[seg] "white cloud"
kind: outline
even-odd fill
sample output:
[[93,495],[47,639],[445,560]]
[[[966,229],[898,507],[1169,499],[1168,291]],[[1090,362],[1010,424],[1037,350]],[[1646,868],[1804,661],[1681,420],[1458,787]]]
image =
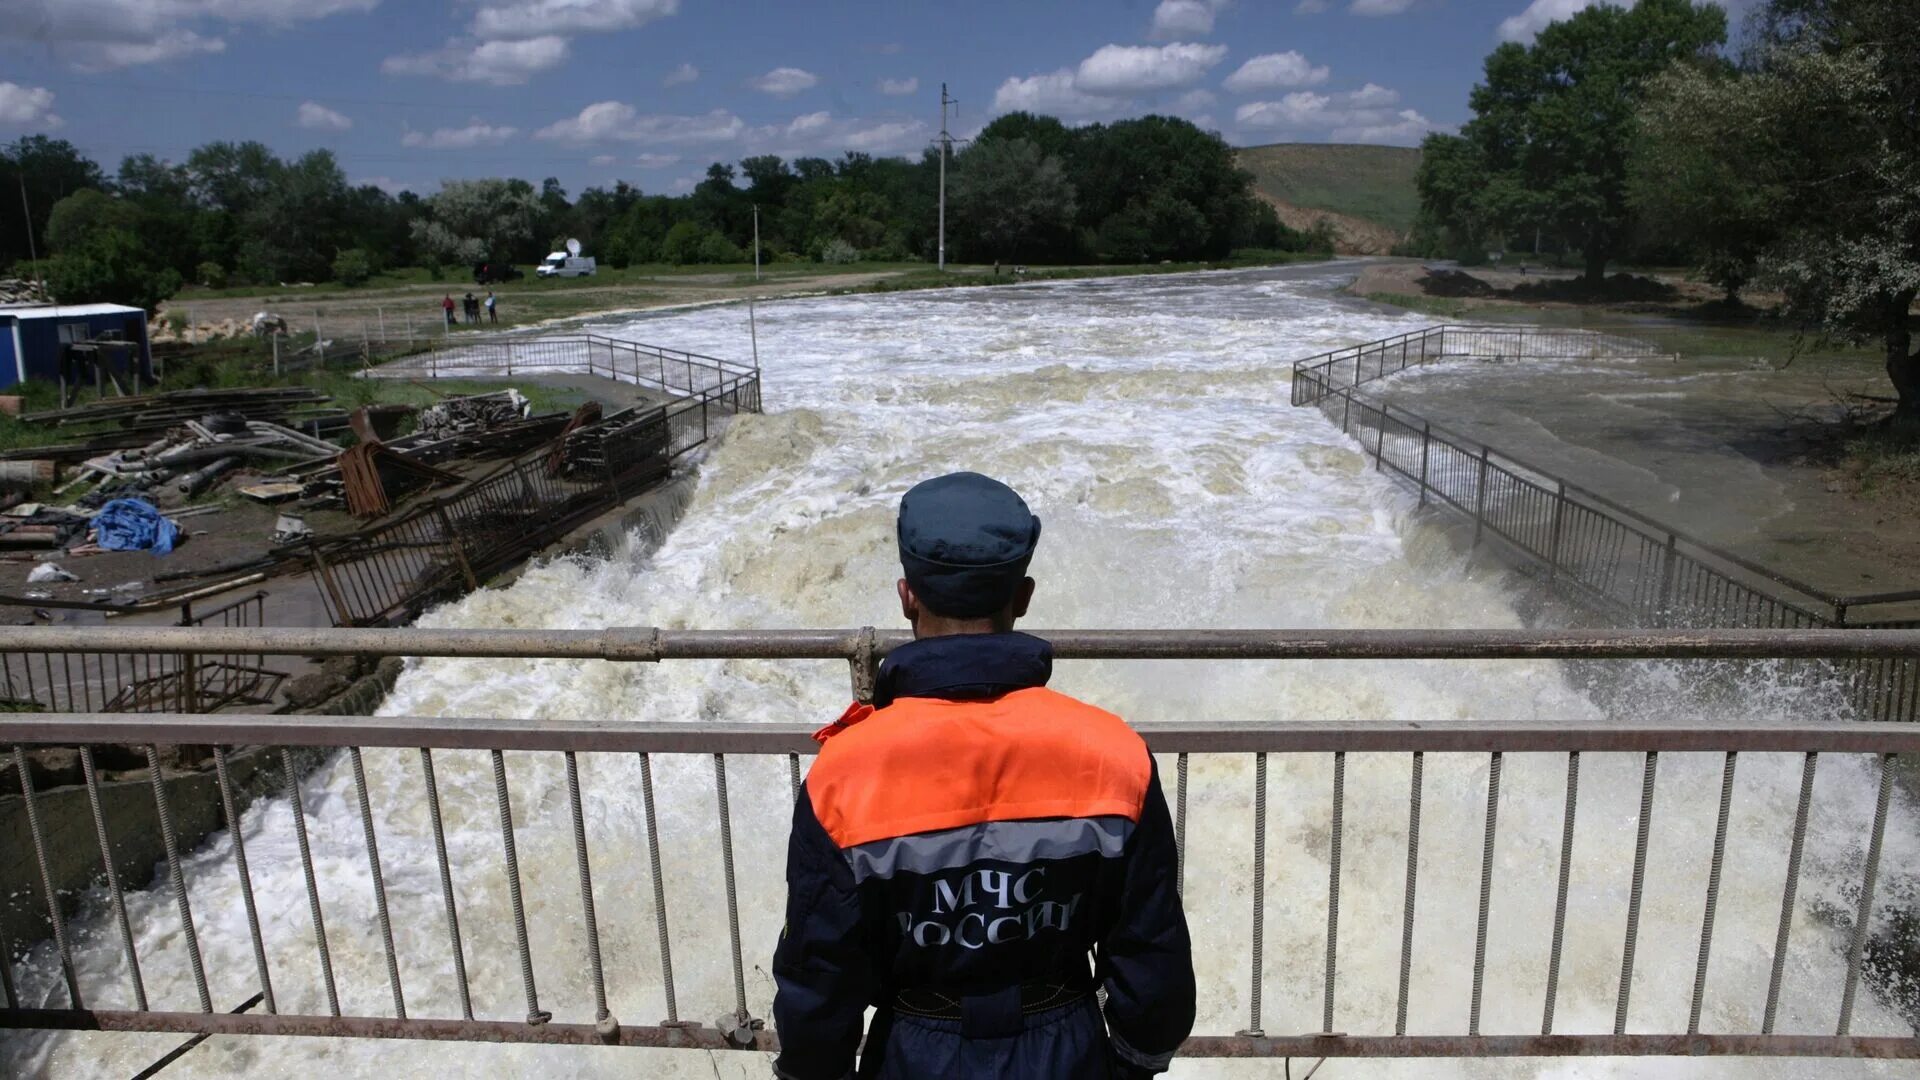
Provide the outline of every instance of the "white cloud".
[[899,152],[926,142],[928,134],[927,126],[923,122],[917,121],[883,121],[853,128],[840,137],[839,142],[847,149],[861,152],[881,154]]
[[1204,37],[1212,33],[1216,12],[1225,5],[1226,0],[1160,0],[1154,11],[1149,36],[1155,40],[1174,40],[1193,37]]
[[576,35],[584,33],[607,33],[638,28],[656,19],[677,14],[679,0],[494,0],[475,13],[472,23],[472,33],[480,38],[519,40],[555,35]]
[[299,106],[297,112],[297,125],[305,129],[342,132],[350,129],[353,125],[352,120],[343,114],[312,101],[306,101]]
[[1264,54],[1249,59],[1223,81],[1224,88],[1237,93],[1244,93],[1323,84],[1330,76],[1330,69],[1324,65],[1314,66],[1301,52],[1289,50],[1285,52]]
[[631,105],[614,101],[603,101],[585,107],[576,116],[558,121],[534,133],[536,138],[571,143],[588,143],[604,141],[642,141],[696,143],[726,142],[738,138],[746,129],[744,122],[730,111],[719,109],[698,115],[641,114]]
[[1191,112],[1206,108],[1214,104],[1217,100],[1216,96],[1211,92],[1203,88],[1195,88],[1184,93],[1174,100],[1173,105],[1176,110],[1183,112]]
[[1294,91],[1275,101],[1248,102],[1236,109],[1235,122],[1243,129],[1266,132],[1279,131],[1320,135],[1332,141],[1409,144],[1440,128],[1414,109],[1391,109],[1400,100],[1397,91],[1370,82],[1357,91],[1333,93]]
[[557,36],[545,36],[519,41],[489,41],[477,43],[456,39],[435,52],[391,56],[382,63],[382,71],[388,74],[430,76],[461,82],[481,82],[497,85],[515,85],[524,83],[533,75],[563,64],[569,56],[568,39]]
[[1157,47],[1107,44],[1081,62],[1074,75],[1076,89],[1096,95],[1122,95],[1188,86],[1204,77],[1207,71],[1224,59],[1228,50],[1225,45],[1175,43]]
[[613,165],[619,159],[614,155],[606,154],[592,156],[589,161],[590,165],[603,168]]
[[777,97],[786,98],[794,96],[817,85],[819,80],[817,76],[805,70],[792,67],[778,67],[755,79],[749,81],[748,86]]
[[786,125],[785,134],[792,137],[804,136],[824,129],[831,124],[832,116],[829,111],[818,111],[799,116]]
[[1529,42],[1551,23],[1567,19],[1598,2],[1598,0],[1533,0],[1523,11],[1502,21],[1497,30],[1498,40],[1525,43]]
[[677,192],[689,192],[704,178],[704,174],[695,174],[675,178],[670,185],[670,190]]
[[680,155],[648,153],[641,153],[634,158],[634,164],[643,169],[656,169],[669,167],[679,163],[681,159]]
[[380,189],[388,194],[397,196],[402,192],[410,189],[410,185],[387,176],[381,175],[362,178],[359,182],[359,186],[372,186]]
[[512,126],[496,126],[485,124],[476,118],[464,128],[440,128],[430,132],[409,131],[403,136],[402,144],[408,147],[438,150],[462,150],[503,144],[519,132]]
[[373,10],[378,0],[102,0],[0,0],[0,38],[14,38],[45,46],[54,56],[83,71],[100,71],[223,52],[228,43],[222,34],[233,25],[260,24],[285,27],[342,13]]
[[1352,0],[1348,9],[1350,14],[1371,17],[1395,15],[1402,13],[1413,7],[1417,0]]
[[691,83],[697,80],[700,74],[699,69],[692,64],[684,62],[663,77],[662,82],[663,87],[672,87]]
[[51,130],[62,126],[63,120],[51,111],[56,95],[46,88],[22,86],[9,81],[0,82],[0,126]]
[[917,77],[909,77],[904,79],[882,78],[877,85],[880,93],[891,96],[901,96],[914,94],[918,91],[919,83]]
[[1062,69],[1054,72],[1025,78],[1009,77],[997,89],[993,104],[995,112],[1025,111],[1070,118],[1079,118],[1107,114],[1124,106],[1124,99],[1084,93],[1076,84],[1075,73],[1069,69]]

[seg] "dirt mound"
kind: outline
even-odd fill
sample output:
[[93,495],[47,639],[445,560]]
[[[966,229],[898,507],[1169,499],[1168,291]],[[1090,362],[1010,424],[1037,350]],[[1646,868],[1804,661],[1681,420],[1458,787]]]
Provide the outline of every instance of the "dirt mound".
[[1336,254],[1380,255],[1389,253],[1402,238],[1395,230],[1371,221],[1331,211],[1301,207],[1256,191],[1256,196],[1273,206],[1281,221],[1289,227],[1307,232],[1324,222],[1332,230]]
[[1429,269],[1418,283],[1423,291],[1430,296],[1454,298],[1487,298],[1499,295],[1499,291],[1483,280],[1463,271],[1450,269]]
[[1615,274],[1596,287],[1581,278],[1538,280],[1514,285],[1509,291],[1511,298],[1519,300],[1586,302],[1662,302],[1674,299],[1678,292],[1672,285],[1646,276],[1629,274]]

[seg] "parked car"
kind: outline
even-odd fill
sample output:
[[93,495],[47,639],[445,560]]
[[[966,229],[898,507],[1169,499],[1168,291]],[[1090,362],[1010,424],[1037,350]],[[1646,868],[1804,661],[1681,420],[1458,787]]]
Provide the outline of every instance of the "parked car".
[[524,277],[524,271],[508,263],[483,262],[474,266],[474,279],[477,285],[483,285],[519,280]]

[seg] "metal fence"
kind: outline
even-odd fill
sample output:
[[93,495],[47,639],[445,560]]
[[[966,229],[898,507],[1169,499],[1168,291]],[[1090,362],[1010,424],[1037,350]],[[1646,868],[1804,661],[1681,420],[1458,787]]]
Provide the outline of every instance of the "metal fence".
[[[214,652],[195,650],[184,652],[0,652],[0,712],[201,712],[229,706],[263,704],[270,701],[286,674],[268,669],[259,650],[242,647]],[[180,626],[239,629],[262,627],[266,591],[261,591],[197,612],[191,602],[180,604]]]
[[757,403],[757,381],[732,379],[721,389],[704,391],[672,405],[629,410],[567,436],[558,456],[551,445],[526,453],[452,493],[427,502],[396,519],[346,537],[310,544],[311,567],[335,626],[387,625],[408,621],[430,603],[462,588],[468,589],[668,475],[675,460],[711,439],[720,418]]
[[[1416,489],[1421,505],[1439,506],[1473,527],[1473,544],[1491,543],[1517,567],[1584,608],[1620,625],[1778,628],[1910,626],[1920,622],[1890,617],[1920,600],[1920,590],[1849,596],[1835,595],[1699,539],[1356,388],[1406,368],[1447,358],[1667,356],[1646,342],[1608,332],[1442,326],[1302,360],[1294,366],[1293,403],[1316,405],[1388,473]],[[1846,664],[1851,696],[1864,715],[1885,720],[1920,719],[1920,666],[1909,660],[1867,659]]]
[[[1920,1057],[1912,1030],[1853,1034],[1865,950],[1876,909],[1896,755],[1920,752],[1920,727],[1876,722],[1544,722],[1532,723],[1266,722],[1137,724],[1154,752],[1173,758],[1172,799],[1185,893],[1214,888],[1228,868],[1189,864],[1188,829],[1237,833],[1254,866],[1245,946],[1252,973],[1244,1030],[1195,1034],[1181,1052],[1194,1057],[1729,1055]],[[239,832],[232,853],[251,943],[223,951],[251,956],[260,1012],[216,1013],[200,934],[237,933],[197,919],[160,786],[155,780],[174,907],[199,1011],[149,1009],[134,934],[123,931],[124,965],[85,976],[75,965],[71,928],[49,907],[61,982],[30,1003],[8,978],[0,1027],[759,1049],[775,1049],[778,1037],[749,1015],[743,960],[771,944],[742,937],[728,785],[730,757],[783,756],[794,791],[814,745],[804,727],[760,724],[216,715],[159,718],[97,715],[19,717],[7,725],[15,745],[266,745],[346,750],[384,959],[383,1015],[344,1015],[299,785],[286,786],[296,844],[256,845],[254,871],[297,850],[308,894],[311,950],[268,949]],[[1588,659],[1920,656],[1920,631],[1522,632],[1046,631],[1061,658],[1317,659],[1575,657]],[[273,652],[659,660],[759,658],[847,660],[857,696],[871,691],[874,663],[904,637],[867,631],[353,631],[177,632],[118,627],[105,632],[0,629],[0,647],[19,650],[225,649],[241,642]],[[1324,805],[1328,845],[1319,1031],[1270,1035],[1263,1026],[1270,758],[1331,757],[1331,791],[1281,791],[1281,797]],[[1801,780],[1768,985],[1708,985],[1722,883],[1743,870],[1726,862],[1736,766],[1742,754],[1797,754]],[[732,1001],[713,1027],[682,1019],[723,1009],[722,1001],[684,999],[672,970],[689,958],[666,905],[653,767],[660,755],[696,755],[711,762],[720,843],[713,857],[726,883]],[[1355,945],[1339,920],[1357,901],[1341,892],[1348,755],[1391,755],[1409,768],[1398,970],[1355,971],[1338,963]],[[1470,996],[1409,1028],[1409,973],[1414,951],[1422,821],[1464,798],[1484,833],[1475,941],[1440,942],[1472,976]],[[1698,949],[1639,951],[1661,754],[1717,754],[1721,777],[1718,821],[1659,822],[1660,830],[1713,830],[1710,871],[1691,932]],[[1847,945],[1838,956],[1791,941],[1815,768],[1822,759],[1865,757],[1878,783],[1874,810],[1851,823],[1863,840],[1852,909],[1830,916]],[[1610,1030],[1567,1030],[1557,1020],[1571,867],[1578,861],[1629,886]],[[1548,973],[1534,1026],[1483,1023],[1489,940],[1509,934],[1489,914],[1496,891],[1556,881],[1552,943],[1533,961]],[[524,840],[534,818],[562,818],[544,833],[570,836],[579,919],[567,919],[560,962],[589,973],[582,1000],[542,999],[522,892]],[[400,955],[391,921],[377,824],[422,812],[431,819],[443,933],[440,956]],[[1542,858],[1496,863],[1505,754],[1560,754],[1566,768],[1562,827],[1527,842]],[[449,859],[434,753],[451,749],[491,754],[491,816],[501,835],[497,868]],[[1614,851],[1575,850],[1583,755],[1633,754],[1641,781],[1630,867]],[[579,767],[581,755],[638,755],[645,839],[630,850],[588,849],[590,798]],[[593,874],[618,861],[644,866],[653,890],[651,952],[634,933],[602,939]],[[1223,755],[1251,766],[1253,818],[1189,820],[1190,758]],[[511,927],[462,928],[455,877],[504,874],[512,896]],[[419,782],[402,805],[375,805],[361,756],[371,746],[416,750]],[[526,769],[542,754],[558,755],[566,776],[565,801],[513,805],[504,752]],[[610,1014],[623,973],[658,977],[665,1023],[635,1025]],[[1428,755],[1476,755],[1486,762],[1484,790],[1422,789]],[[1779,1031],[1786,980],[1834,992],[1816,1026]],[[1702,1002],[1708,993],[1752,999],[1762,1018],[1753,1028],[1703,1031]],[[424,1016],[402,982],[402,969],[448,971],[455,989],[438,1015]],[[1633,989],[1647,984],[1690,986],[1688,1022],[1662,1008],[1659,1022],[1633,1010]],[[294,972],[325,985],[326,1012],[283,1011],[274,992]],[[473,987],[467,959],[488,970],[518,985]],[[127,900],[110,874],[105,904],[124,921]],[[1395,1019],[1351,1030],[1362,1011],[1379,1017],[1392,1000]],[[23,769],[22,794],[31,812],[36,793]],[[44,868],[45,847],[36,818],[32,840]],[[513,1003],[486,1016],[476,1000]],[[608,956],[609,940],[623,941],[626,955]]]
[[739,410],[759,411],[759,368],[681,350],[589,334],[535,336],[525,335],[458,336],[433,340],[426,350],[374,368],[367,375],[381,378],[497,377],[565,373],[598,375],[676,396],[722,395],[740,399]]

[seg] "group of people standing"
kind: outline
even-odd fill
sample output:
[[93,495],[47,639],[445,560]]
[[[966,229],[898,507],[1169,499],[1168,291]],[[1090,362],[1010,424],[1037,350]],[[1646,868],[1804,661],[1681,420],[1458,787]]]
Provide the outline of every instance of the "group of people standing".
[[[461,304],[465,323],[474,324],[481,322],[482,309],[484,308],[487,323],[497,324],[497,301],[493,291],[488,291],[484,299],[479,299],[471,292],[466,294]],[[443,297],[442,307],[446,324],[450,327],[456,325],[455,302],[450,293]]]

